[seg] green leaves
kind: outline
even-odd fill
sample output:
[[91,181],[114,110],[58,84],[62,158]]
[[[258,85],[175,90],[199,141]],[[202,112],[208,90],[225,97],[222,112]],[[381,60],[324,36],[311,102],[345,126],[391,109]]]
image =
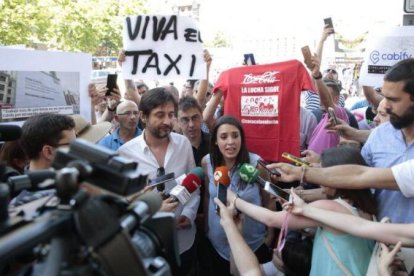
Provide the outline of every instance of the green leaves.
[[87,1],[79,0],[5,0],[0,6],[0,45],[22,44],[31,47],[33,43],[45,43],[49,49],[88,52],[95,55],[117,55],[122,45],[122,20],[127,15],[145,13],[145,0],[91,0]]

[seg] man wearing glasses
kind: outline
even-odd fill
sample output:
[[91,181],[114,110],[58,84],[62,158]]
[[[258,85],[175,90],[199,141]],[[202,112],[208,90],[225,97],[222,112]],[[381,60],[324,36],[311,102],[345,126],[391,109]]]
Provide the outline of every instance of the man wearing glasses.
[[[196,99],[191,96],[186,96],[181,98],[178,104],[178,123],[182,132],[189,140],[192,146],[193,154],[195,160],[196,166],[201,166],[201,161],[203,157],[209,153],[210,135],[202,130],[203,117],[202,116],[202,108]],[[197,270],[200,275],[211,275],[211,271],[208,253],[207,239],[204,232],[204,219],[203,204],[200,204],[197,213],[196,225],[197,229],[196,239],[197,243],[197,249],[198,265]],[[200,197],[203,198],[204,192],[204,185],[201,185],[200,190]]]
[[201,160],[205,155],[209,153],[209,135],[202,131],[202,122],[203,124],[202,110],[195,97],[187,96],[180,99],[178,106],[178,122],[181,130],[184,136],[188,138],[192,146],[196,166],[201,166]]
[[27,155],[30,161],[28,169],[30,171],[47,169],[51,167],[57,147],[68,146],[72,141],[76,139],[74,120],[69,116],[49,113],[47,114],[42,114],[33,116],[27,119],[22,128],[22,132],[21,141],[23,148]]
[[139,116],[138,105],[137,107],[136,103],[130,100],[125,100],[118,105],[116,109],[116,113],[114,117],[117,122],[118,122],[119,126],[112,134],[107,136],[100,140],[98,144],[115,151],[125,143],[138,136],[141,135],[142,131],[138,126]]
[[[126,143],[117,150],[121,155],[134,161],[138,162],[138,172],[147,175],[151,179],[161,172],[163,167],[165,174],[174,172],[176,177],[189,173],[195,166],[191,145],[188,139],[182,135],[172,132],[174,121],[176,120],[178,105],[174,96],[163,87],[159,87],[150,90],[143,95],[140,102],[139,107],[141,119],[145,123],[145,128],[142,134]],[[177,226],[178,245],[181,259],[181,268],[177,275],[187,275],[194,264],[195,250],[194,242],[195,238],[196,230],[194,223],[200,201],[199,191],[196,190],[188,202],[184,205],[178,204],[170,198],[164,200],[161,207],[161,211],[174,212],[176,216]],[[165,191],[166,195],[177,184],[175,180],[165,183]]]

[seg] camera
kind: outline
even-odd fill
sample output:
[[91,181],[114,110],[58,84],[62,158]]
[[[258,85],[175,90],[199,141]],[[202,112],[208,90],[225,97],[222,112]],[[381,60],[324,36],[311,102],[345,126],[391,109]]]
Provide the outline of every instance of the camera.
[[[71,145],[69,150],[59,149],[52,164],[53,170],[42,171],[27,175],[10,177],[7,183],[0,184],[0,274],[17,273],[22,271],[10,271],[9,263],[27,261],[23,268],[30,267],[29,273],[43,275],[170,275],[179,267],[180,263],[174,214],[170,213],[158,212],[161,205],[161,199],[157,193],[143,193],[135,202],[129,202],[125,196],[140,192],[147,182],[147,176],[138,174],[138,164],[122,158],[113,152],[77,138]],[[26,208],[35,208],[37,214],[32,218],[28,218],[21,213],[10,215],[8,211],[8,199],[10,187],[15,192],[24,189],[39,190],[45,188],[53,188],[57,191],[40,205],[35,207],[31,206]],[[100,193],[92,195],[81,188],[84,184],[95,187]]]

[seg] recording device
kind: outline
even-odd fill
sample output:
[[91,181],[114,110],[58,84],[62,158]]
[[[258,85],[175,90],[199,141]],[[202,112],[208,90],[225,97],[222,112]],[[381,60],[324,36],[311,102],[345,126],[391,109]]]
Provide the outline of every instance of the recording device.
[[[163,184],[167,182],[171,181],[175,179],[175,173],[167,173],[169,174],[162,175],[155,178],[149,180],[147,186],[154,187],[152,186],[157,186],[157,190],[159,185],[162,186],[161,184]],[[165,185],[164,184],[164,189],[161,190],[163,190],[165,189]]]
[[0,124],[0,142],[13,141],[19,139],[22,133],[20,126],[14,125],[4,124]]
[[[136,171],[139,164],[120,158],[116,153],[78,139],[72,143],[68,151],[59,149],[53,162],[54,176],[45,172],[41,174],[28,176],[25,182],[14,181],[15,187],[41,187],[45,179],[54,180],[58,203],[53,207],[41,210],[38,216],[30,220],[26,219],[15,222],[15,217],[8,217],[7,207],[9,186],[5,184],[0,184],[0,224],[3,228],[0,235],[0,274],[4,274],[5,265],[22,254],[29,255],[36,260],[30,263],[40,275],[125,275],[129,274],[140,275],[172,275],[171,270],[176,270],[180,264],[174,214],[158,212],[162,202],[157,194],[146,193],[130,205],[121,195],[130,191],[140,191],[147,182],[147,177],[139,175]],[[91,196],[78,187],[85,181],[92,185],[112,192],[97,196]]]
[[[77,166],[81,174],[81,179],[90,183],[94,183],[101,188],[120,195],[125,196],[135,193],[143,189],[147,183],[147,177],[140,174],[137,169],[138,164],[123,157],[113,151],[88,142],[82,139],[76,139],[71,145],[68,151],[64,149],[58,149],[53,162],[52,167],[57,170],[63,169],[69,165]],[[72,164],[71,161],[77,161]],[[89,168],[90,173],[87,172]]]
[[[217,187],[217,196],[220,201],[225,205],[227,204],[227,189],[230,184],[230,180],[228,168],[225,166],[220,166],[215,169],[213,176],[214,180],[214,183]],[[219,207],[220,206],[216,205],[216,212],[219,213]]]
[[294,163],[299,166],[309,166],[312,165],[308,162],[301,159],[300,158],[288,153],[284,152],[283,154],[282,152],[282,157]]
[[53,170],[40,170],[38,171],[28,171],[23,175],[13,176],[8,178],[7,182],[9,189],[11,197],[14,198],[19,193],[24,190],[37,191],[47,189],[55,188],[55,184],[56,172]]
[[325,27],[330,28],[332,28],[333,29],[332,32],[333,33],[335,33],[334,29],[333,28],[334,28],[333,25],[332,19],[330,16],[329,18],[325,18],[324,21]]
[[334,124],[337,125],[338,125],[338,120],[336,116],[335,111],[332,107],[328,107],[328,111],[327,109],[330,118],[333,118]]
[[114,93],[114,88],[118,87],[117,86],[117,74],[108,74],[107,79],[107,86],[106,84],[107,90],[105,96],[110,96],[113,91]]
[[301,48],[302,53],[304,58],[304,62],[308,68],[312,69],[314,66],[314,64],[312,62],[312,55],[309,46],[305,46]]
[[249,54],[244,54],[244,62],[243,64],[248,66],[252,65],[256,65],[255,59],[253,53],[247,53]]
[[170,192],[169,195],[173,198],[175,202],[179,202],[183,205],[187,203],[191,198],[192,194],[200,187],[201,183],[201,179],[195,174],[190,173],[184,178],[180,184],[175,186]]
[[271,176],[274,175],[278,177],[282,176],[281,175],[281,173],[275,168],[271,169],[267,168],[267,165],[269,165],[269,163],[262,159],[257,160],[258,164],[262,166]]
[[240,178],[244,181],[248,183],[257,183],[267,192],[271,194],[284,200],[289,201],[290,199],[290,194],[279,187],[265,180],[259,176],[260,174],[259,170],[257,169],[253,166],[251,164],[245,163],[240,167],[239,172]]

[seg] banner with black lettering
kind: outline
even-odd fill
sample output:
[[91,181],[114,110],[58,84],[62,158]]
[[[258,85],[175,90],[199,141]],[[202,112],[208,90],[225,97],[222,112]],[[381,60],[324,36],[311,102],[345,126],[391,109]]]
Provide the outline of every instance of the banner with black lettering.
[[367,40],[367,47],[366,56],[360,72],[360,84],[366,86],[381,87],[383,83],[383,78],[385,73],[391,66],[400,61],[405,59],[414,57],[414,26],[395,26],[388,29],[379,29],[371,32]]
[[201,36],[196,22],[193,18],[173,15],[169,16],[159,16],[137,15],[126,17],[124,21],[123,42],[126,57],[126,61],[122,65],[122,74],[125,79],[142,79],[153,80],[170,79],[174,80],[181,79],[206,79],[206,67],[203,57],[203,46]]

